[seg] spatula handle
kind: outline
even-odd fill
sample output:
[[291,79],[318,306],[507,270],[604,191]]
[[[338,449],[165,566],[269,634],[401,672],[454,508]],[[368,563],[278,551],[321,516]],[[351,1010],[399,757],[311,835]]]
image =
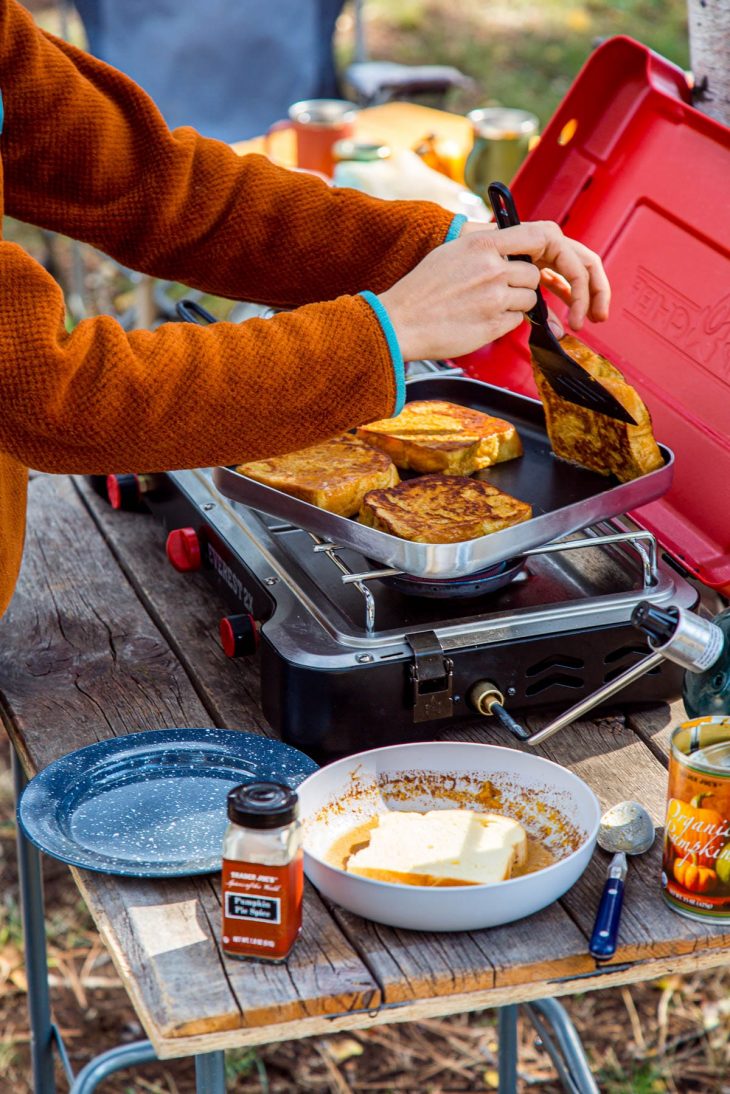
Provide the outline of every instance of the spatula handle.
[[[488,187],[488,195],[494,214],[497,225],[500,229],[513,226],[518,226],[521,222],[517,212],[513,197],[507,185],[498,181],[493,181]],[[539,285],[536,290],[537,300],[536,306],[527,313],[527,317],[531,322],[544,325],[547,323],[548,311]],[[532,259],[527,255],[508,255],[509,260],[517,260],[531,263]]]

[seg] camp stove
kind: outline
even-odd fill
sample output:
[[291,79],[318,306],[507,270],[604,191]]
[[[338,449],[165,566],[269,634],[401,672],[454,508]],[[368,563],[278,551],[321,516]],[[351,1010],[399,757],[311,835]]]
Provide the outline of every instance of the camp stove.
[[[508,530],[512,547],[490,566],[459,566],[459,552],[477,551],[479,544],[444,550],[444,568],[396,543],[400,558],[373,555],[338,538],[329,515],[318,513],[306,532],[301,519],[262,515],[264,496],[231,498],[241,486],[232,469],[181,471],[145,483],[145,499],[170,528],[169,555],[177,567],[205,569],[230,598],[233,613],[221,622],[224,645],[233,656],[259,648],[264,712],[285,740],[323,758],[388,743],[428,738],[483,715],[503,722],[506,738],[531,709],[586,712],[597,694],[607,701],[621,687],[621,703],[665,699],[681,693],[682,668],[653,653],[629,620],[638,602],[692,609],[698,597],[682,572],[728,596],[730,588],[726,495],[730,466],[728,272],[730,262],[727,182],[730,130],[694,110],[685,73],[634,41],[616,37],[595,50],[513,182],[512,190],[524,219],[552,219],[603,256],[614,291],[610,319],[580,333],[589,346],[613,361],[647,401],[657,437],[670,443],[677,459],[674,480],[650,496],[636,497],[647,483],[608,484],[617,504],[612,513],[590,511],[602,487],[585,494],[567,483],[573,471],[540,455],[537,411],[513,398],[535,395],[525,327],[460,361],[465,377],[433,381],[453,400],[469,379],[490,381],[490,393],[468,392],[467,404],[515,422],[526,444],[524,457],[493,469],[506,492],[533,501],[532,489],[565,491],[564,502],[588,505],[577,521],[526,542],[562,505],[544,505],[535,519]],[[223,495],[213,481],[214,473],[229,482]],[[702,202],[695,201],[698,177],[702,177]],[[635,515],[640,528],[614,513]],[[371,534],[354,528],[349,538]]]
[[[267,719],[286,741],[322,758],[389,743],[428,739],[465,721],[492,716],[518,734],[514,718],[531,709],[568,708],[621,676],[650,652],[629,620],[639,601],[693,608],[697,591],[659,556],[653,536],[618,519],[603,522],[565,540],[530,551],[489,572],[445,582],[411,578],[306,531],[224,497],[215,487],[211,470],[191,470],[153,476],[144,499],[169,528],[167,555],[179,570],[202,570],[220,587],[233,609],[221,622],[221,639],[230,656],[260,655],[262,705]],[[622,691],[622,701],[653,701],[680,694],[682,669],[665,662]]]

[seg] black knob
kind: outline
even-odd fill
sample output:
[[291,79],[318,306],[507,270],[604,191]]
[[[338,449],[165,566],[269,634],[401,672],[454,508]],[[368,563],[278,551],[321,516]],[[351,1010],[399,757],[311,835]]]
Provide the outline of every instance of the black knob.
[[633,626],[642,631],[648,636],[651,645],[661,646],[666,644],[673,636],[677,628],[679,617],[676,608],[663,609],[643,600],[635,608],[631,617],[631,622]]
[[222,618],[220,622],[220,638],[223,649],[227,656],[234,657],[249,656],[255,654],[258,644],[258,628],[252,615],[247,614],[234,614]]

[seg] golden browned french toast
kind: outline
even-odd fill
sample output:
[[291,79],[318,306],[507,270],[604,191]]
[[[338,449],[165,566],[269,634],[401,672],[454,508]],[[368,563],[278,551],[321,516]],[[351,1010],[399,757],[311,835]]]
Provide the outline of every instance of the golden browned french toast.
[[450,543],[474,539],[529,519],[532,514],[531,506],[502,492],[490,484],[476,479],[438,474],[432,474],[402,482],[396,486],[370,491],[364,498],[359,518],[361,523],[407,540],[428,543]]
[[351,435],[343,435],[333,439],[289,454],[243,464],[236,468],[238,473],[341,516],[353,516],[359,511],[365,494],[373,489],[391,486],[399,482],[397,469],[387,455],[365,444]]
[[650,414],[636,390],[626,383],[620,371],[606,359],[567,333],[561,339],[561,346],[624,406],[635,420],[636,426],[624,423],[566,401],[557,395],[533,361],[533,371],[539,394],[545,410],[548,433],[555,455],[605,475],[613,473],[623,483],[663,466],[664,461],[653,435]]
[[440,400],[422,400],[408,403],[398,416],[370,423],[357,429],[357,436],[388,454],[399,468],[410,469],[424,473],[433,472],[455,475],[469,475],[476,470],[522,455],[522,445],[515,427],[510,423],[464,406]]

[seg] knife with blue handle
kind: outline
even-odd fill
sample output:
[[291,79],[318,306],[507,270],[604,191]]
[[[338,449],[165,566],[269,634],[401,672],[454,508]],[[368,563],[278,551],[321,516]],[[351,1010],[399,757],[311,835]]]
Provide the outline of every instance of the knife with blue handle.
[[589,952],[598,961],[608,960],[615,954],[624,893],[624,887],[628,866],[626,854],[618,851],[614,856],[609,867],[608,872],[589,945]]

